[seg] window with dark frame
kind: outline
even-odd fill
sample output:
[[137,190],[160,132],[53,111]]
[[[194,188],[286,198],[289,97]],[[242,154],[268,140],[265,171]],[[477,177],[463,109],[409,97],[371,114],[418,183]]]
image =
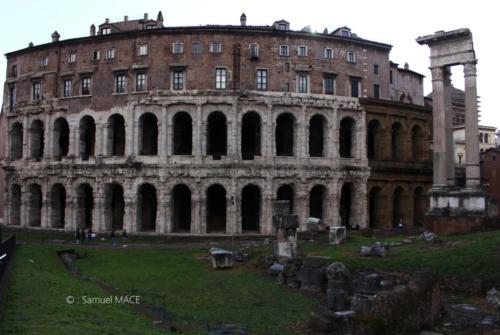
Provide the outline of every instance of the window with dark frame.
[[379,75],[379,66],[378,64],[374,64],[373,69],[373,71],[375,75]]
[[136,73],[136,84],[135,91],[138,92],[146,91],[147,85],[147,77],[146,73],[142,72],[138,73]]
[[48,57],[42,57],[40,60],[40,66],[43,67],[47,67],[48,65]]
[[326,74],[323,79],[324,85],[324,94],[334,95],[335,85],[335,76],[333,75]]
[[284,66],[284,68],[285,72],[289,72],[290,68],[290,67],[288,62],[286,62]]
[[374,84],[373,87],[373,94],[374,98],[380,98],[380,88],[379,84]]
[[126,75],[122,74],[117,74],[116,77],[115,82],[116,80],[115,89],[115,93],[125,93],[126,91]]
[[109,28],[102,28],[101,30],[101,34],[103,35],[107,35],[111,33],[111,29]]
[[76,61],[76,52],[69,52],[68,57],[68,63],[75,63]]
[[201,53],[201,43],[199,42],[192,42],[192,53],[197,54]]
[[182,69],[178,69],[173,71],[173,90],[183,90],[184,88],[184,72]]
[[348,51],[347,54],[347,62],[350,63],[356,63],[356,56],[354,52],[350,51]]
[[65,79],[63,83],[63,95],[64,97],[68,97],[72,96],[72,80],[68,79]]
[[257,59],[259,56],[259,51],[258,44],[256,43],[251,43],[250,46],[250,57],[253,59]]
[[9,87],[9,111],[12,112],[15,105],[16,99],[16,85],[14,84],[10,84]]
[[115,49],[113,48],[106,50],[106,59],[114,59],[115,57]]
[[226,89],[226,69],[224,68],[216,68],[216,89]]
[[221,53],[222,51],[222,46],[221,42],[212,42],[210,45],[210,52],[213,53]]
[[99,60],[100,58],[100,50],[93,50],[92,56],[92,60]]
[[350,77],[350,89],[351,97],[359,97],[359,93],[360,87],[359,89],[360,83],[360,78],[356,77]]
[[257,79],[256,86],[257,90],[259,90],[264,91],[268,89],[268,80],[267,76],[268,72],[266,69],[258,69],[257,72]]
[[305,46],[299,46],[298,49],[298,56],[303,57],[307,56],[307,47]]
[[390,79],[389,77],[390,80],[390,84],[393,84],[393,72],[391,69],[389,74],[390,76],[389,75]]
[[333,59],[333,49],[331,48],[325,48],[324,53],[324,58],[327,59]]
[[148,53],[148,45],[146,44],[142,44],[138,46],[138,56],[146,56]]
[[17,65],[13,65],[11,69],[11,75],[12,77],[16,77],[17,75]]
[[32,96],[33,100],[40,100],[41,98],[41,82],[39,81],[34,81],[32,85]]
[[82,80],[82,85],[81,94],[84,95],[90,95],[91,89],[91,77],[85,76],[87,77],[82,77],[81,82]]
[[172,43],[172,53],[175,54],[179,54],[183,53],[183,43],[181,42],[176,42]]
[[280,56],[289,56],[289,46],[287,45],[280,45],[280,53],[279,51]]
[[298,92],[301,93],[308,93],[308,75],[303,73],[298,75]]

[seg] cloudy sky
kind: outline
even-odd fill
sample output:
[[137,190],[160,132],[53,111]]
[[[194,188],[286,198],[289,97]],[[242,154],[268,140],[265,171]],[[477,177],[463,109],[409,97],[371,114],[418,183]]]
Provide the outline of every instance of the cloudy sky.
[[[431,92],[428,52],[428,47],[418,45],[415,41],[416,37],[433,33],[439,30],[449,30],[466,27],[472,30],[478,65],[478,92],[480,96],[481,124],[500,127],[500,108],[495,106],[496,85],[499,72],[496,62],[500,49],[498,41],[498,12],[493,1],[434,0],[404,1],[363,0],[349,1],[326,1],[310,0],[306,1],[238,0],[207,1],[199,0],[98,0],[66,0],[62,1],[50,0],[0,0],[0,50],[2,54],[26,47],[31,40],[35,45],[50,42],[50,36],[54,30],[58,31],[63,39],[89,35],[89,25],[103,23],[105,18],[115,21],[122,20],[125,14],[131,19],[139,19],[146,12],[155,17],[161,9],[167,26],[218,24],[239,24],[239,17],[242,12],[246,12],[248,25],[269,25],[279,19],[286,19],[294,30],[299,30],[308,25],[321,33],[325,27],[330,31],[341,26],[348,26],[360,37],[393,45],[391,60],[402,65],[407,61],[412,69],[425,75],[424,94]],[[463,89],[463,69],[457,66],[453,70],[453,85]],[[5,57],[0,60],[0,82],[3,86],[6,70]]]

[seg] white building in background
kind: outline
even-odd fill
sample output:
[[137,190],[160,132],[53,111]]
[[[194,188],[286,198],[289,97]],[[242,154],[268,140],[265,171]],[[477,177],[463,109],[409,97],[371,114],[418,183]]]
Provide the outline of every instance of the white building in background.
[[[454,149],[455,155],[455,164],[461,167],[465,167],[465,126],[463,125],[453,126]],[[481,153],[490,148],[496,146],[496,129],[495,127],[479,125],[479,144]]]

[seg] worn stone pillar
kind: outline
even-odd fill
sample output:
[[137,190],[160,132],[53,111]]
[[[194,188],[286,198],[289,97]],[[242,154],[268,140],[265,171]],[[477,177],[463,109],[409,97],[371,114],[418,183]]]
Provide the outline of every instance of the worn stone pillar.
[[50,228],[52,222],[51,218],[53,214],[52,213],[51,202],[51,198],[50,196],[51,194],[50,190],[46,190],[46,189],[43,185],[42,188],[42,201],[41,218],[40,227],[45,228]]
[[170,222],[167,219],[167,215],[169,203],[169,197],[167,197],[167,191],[165,185],[160,185],[158,188],[158,198],[157,219],[157,223],[156,232],[161,233],[170,233],[172,230],[170,226]]
[[65,184],[66,196],[66,205],[64,210],[65,212],[64,216],[65,214],[64,230],[67,231],[74,231],[76,226],[75,217],[74,212],[76,207],[76,200],[77,198],[71,184]]
[[43,154],[44,158],[52,158],[54,150],[53,151],[54,145],[54,138],[53,133],[54,135],[54,128],[52,123],[51,125],[51,120],[50,115],[48,112],[45,116],[44,127],[44,140],[45,146]]
[[29,199],[31,195],[29,191],[29,185],[22,183],[21,186],[21,206],[20,210],[21,210],[20,214],[21,226],[24,227],[28,227],[29,225],[29,211],[30,213]]
[[195,118],[193,121],[193,129],[192,127],[193,135],[193,150],[196,161],[201,162],[203,153],[203,144],[202,135],[203,131],[202,126],[202,108],[201,104],[197,104]]
[[447,185],[446,144],[446,127],[444,89],[444,72],[442,67],[431,67],[433,90],[433,149],[434,153],[433,158],[433,187],[444,187]]
[[272,205],[273,199],[273,195],[272,191],[266,189],[263,193],[262,213],[261,218],[261,233],[264,234],[272,234],[273,232],[273,227],[272,220],[273,210]]
[[[295,145],[294,156],[300,159],[306,158],[306,145],[308,145],[308,139],[306,139],[306,128],[308,125],[306,118],[306,106],[305,104],[301,106],[301,110],[295,122],[296,126],[296,132],[294,138]],[[300,222],[300,226],[302,227],[302,222]]]
[[297,188],[296,195],[295,207],[295,211],[292,210],[292,214],[297,214],[299,222],[299,231],[307,231],[307,226],[306,219],[307,221],[308,198],[308,194],[306,189],[306,185],[296,184]]
[[451,187],[455,185],[455,174],[454,151],[453,128],[453,118],[452,99],[452,95],[451,72],[450,67],[443,67],[443,89],[444,97],[445,129],[445,135],[446,157],[446,163],[447,185]]
[[476,188],[480,186],[479,154],[478,125],[477,97],[476,76],[476,62],[468,62],[464,64],[465,88],[465,122],[466,170],[466,186],[470,188]]
[[351,214],[352,220],[352,224],[358,224],[361,229],[368,228],[368,219],[367,212],[368,208],[367,193],[367,178],[365,179],[361,179],[354,183],[353,188],[353,200],[351,204],[353,213]]
[[158,138],[158,151],[160,156],[159,160],[162,162],[166,163],[167,159],[167,144],[169,143],[168,136],[168,132],[167,113],[162,110],[160,114],[161,121],[158,122],[159,131]]
[[136,206],[135,201],[125,197],[124,202],[124,227],[128,232],[132,232],[132,233],[137,231],[136,220]]
[[135,156],[136,154],[135,137],[135,114],[133,109],[131,109],[128,114],[127,112],[126,123],[126,129],[127,127],[126,136],[126,155],[129,156]]
[[26,115],[23,119],[23,149],[22,147],[23,152],[22,156],[24,160],[25,160],[29,159],[30,155],[29,150],[29,143],[30,139],[29,132],[29,121],[27,116]]
[[240,199],[234,191],[234,187],[226,192],[226,234],[237,234],[241,233],[241,225],[238,224],[238,203]]
[[335,227],[341,227],[340,208],[340,188],[339,188],[342,183],[337,178],[333,178],[331,183],[328,189],[329,193],[329,203],[332,209],[331,221],[328,225]]
[[198,190],[193,188],[192,190],[191,199],[191,234],[201,234],[205,233],[202,226],[201,209],[201,200],[200,195]]

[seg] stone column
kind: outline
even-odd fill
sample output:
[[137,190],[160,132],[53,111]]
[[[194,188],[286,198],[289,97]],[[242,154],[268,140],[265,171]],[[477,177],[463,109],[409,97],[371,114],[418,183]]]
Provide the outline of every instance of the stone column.
[[[94,157],[103,156],[104,152],[104,144],[105,146],[104,136],[103,131],[104,133],[104,125],[99,123],[100,122],[96,122],[95,146],[95,148],[94,156],[96,156]],[[97,121],[99,120],[98,118]]]
[[433,90],[433,187],[445,187],[447,184],[446,145],[446,128],[445,111],[444,88],[444,72],[442,67],[431,67]]
[[136,155],[135,134],[135,125],[136,123],[135,118],[135,114],[133,109],[132,109],[127,113],[126,122],[126,129],[127,127],[126,136],[126,155],[129,156],[134,156]]
[[268,104],[265,112],[262,119],[261,137],[262,151],[262,155],[266,160],[274,156],[274,151],[273,126],[274,126],[273,122],[272,105]]
[[353,186],[353,192],[351,206],[353,213],[351,212],[352,224],[358,224],[360,228],[368,228],[368,218],[367,213],[368,209],[367,192],[367,179],[362,178],[355,182]]
[[241,225],[238,225],[238,218],[237,211],[238,213],[237,206],[238,208],[239,197],[235,194],[234,189],[230,189],[226,194],[226,234],[236,234],[241,233]]
[[21,226],[24,227],[28,227],[29,225],[29,214],[30,210],[29,201],[31,194],[29,191],[29,185],[23,182],[21,185],[21,206],[20,210],[21,210],[20,214]]
[[40,227],[45,228],[50,228],[51,226],[52,209],[51,206],[51,194],[50,190],[46,190],[46,189],[45,185],[42,185],[42,199],[41,218]]
[[445,123],[445,131],[446,137],[445,141],[446,149],[446,165],[447,181],[447,185],[451,187],[455,185],[455,170],[454,155],[453,124],[452,94],[451,73],[450,67],[444,67],[443,70],[444,101]]
[[[272,218],[273,212],[272,208],[273,194],[271,190],[266,189],[263,193],[262,213],[261,218],[261,233],[264,234],[272,234],[273,232]],[[273,183],[270,180],[269,183]]]
[[167,220],[167,212],[169,203],[166,194],[167,193],[165,184],[161,184],[158,188],[158,201],[157,216],[157,220],[156,232],[161,233],[171,233],[171,227],[169,227]]
[[134,200],[130,199],[130,197],[125,197],[124,202],[124,227],[128,232],[132,232],[132,233],[137,231],[136,220],[136,204]]
[[93,188],[94,192],[94,207],[92,213],[92,230],[96,232],[102,232],[106,230],[105,223],[105,199],[104,184],[97,181]]
[[203,132],[202,125],[202,108],[201,104],[198,104],[196,110],[195,118],[193,121],[193,148],[195,159],[196,161],[201,162],[203,153],[203,142],[202,136]]
[[54,129],[53,124],[51,124],[51,120],[50,115],[48,112],[45,116],[44,127],[44,141],[45,145],[44,146],[44,150],[43,154],[44,158],[51,158],[53,157],[54,137],[53,139]]
[[168,127],[167,120],[167,113],[163,110],[161,110],[160,116],[160,120],[162,120],[158,122],[159,131],[158,138],[158,143],[159,161],[165,163],[166,163],[167,157],[167,144],[169,143],[168,139],[167,128]]
[[76,198],[74,190],[71,183],[68,183],[64,185],[66,193],[66,202],[64,212],[65,217],[64,228],[65,231],[72,231],[75,229],[76,225],[74,212],[76,207]]
[[102,137],[102,148],[101,155],[107,157],[112,156],[112,149],[111,142],[109,139],[109,124],[106,120],[106,122],[102,124],[102,133],[101,131]]
[[469,188],[476,188],[480,186],[479,154],[478,125],[477,95],[476,78],[476,62],[468,62],[464,64],[465,88],[465,122],[466,170],[466,186]]
[[333,178],[329,188],[328,187],[329,195],[329,203],[332,211],[331,215],[331,219],[330,226],[337,227],[341,227],[340,208],[340,190],[339,188],[342,182],[337,177]]
[[22,147],[23,154],[22,156],[24,160],[28,160],[30,158],[29,147],[30,136],[29,131],[29,121],[27,116],[26,115],[23,119],[23,149]]
[[300,113],[296,121],[296,132],[294,141],[296,141],[295,150],[295,157],[302,158],[306,158],[306,145],[308,145],[308,139],[306,139],[306,127],[308,126],[308,122],[306,120],[306,104],[302,105]]
[[308,194],[306,189],[307,185],[297,184],[295,207],[295,211],[293,213],[298,215],[299,227],[300,230],[303,231],[307,230],[307,226],[306,222],[308,211]]
[[191,212],[191,234],[200,234],[204,233],[202,226],[201,211],[201,199],[200,195],[199,190],[198,190],[194,188],[192,189],[191,200],[191,205],[192,203]]

